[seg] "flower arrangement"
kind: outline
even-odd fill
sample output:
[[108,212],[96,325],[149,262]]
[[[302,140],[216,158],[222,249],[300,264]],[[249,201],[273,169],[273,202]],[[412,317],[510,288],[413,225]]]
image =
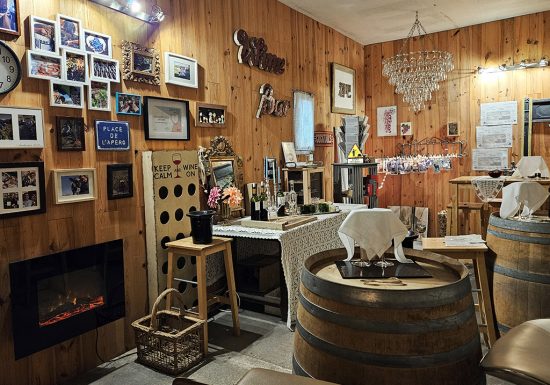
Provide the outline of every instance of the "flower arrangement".
[[210,189],[209,195],[207,201],[207,205],[211,208],[215,209],[223,203],[227,203],[231,208],[235,208],[239,206],[243,199],[242,194],[239,189],[233,186],[230,186],[223,189],[217,186],[215,186]]

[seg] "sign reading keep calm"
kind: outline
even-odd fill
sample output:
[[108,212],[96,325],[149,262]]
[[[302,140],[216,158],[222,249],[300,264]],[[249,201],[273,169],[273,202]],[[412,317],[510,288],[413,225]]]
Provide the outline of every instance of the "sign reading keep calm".
[[95,121],[96,139],[96,144],[97,150],[120,151],[130,150],[130,136],[129,123],[124,121]]
[[263,38],[249,37],[246,31],[239,29],[234,32],[234,42],[239,46],[238,57],[239,63],[245,63],[252,67],[257,67],[265,71],[280,74],[284,73],[285,69],[286,60],[275,55],[267,52],[268,48]]

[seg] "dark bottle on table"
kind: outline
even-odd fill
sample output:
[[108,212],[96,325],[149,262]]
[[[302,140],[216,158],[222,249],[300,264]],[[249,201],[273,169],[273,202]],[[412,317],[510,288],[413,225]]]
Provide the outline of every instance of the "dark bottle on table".
[[281,187],[281,183],[278,183],[278,188],[276,198],[277,212],[277,216],[282,217],[280,216],[285,216],[285,195]]
[[260,220],[260,202],[259,197],[257,193],[257,187],[256,183],[252,183],[252,195],[250,200],[251,210],[251,219],[254,220]]
[[268,206],[267,197],[265,189],[265,185],[263,181],[262,181],[260,185],[260,193],[259,197],[260,205],[260,215],[259,213],[260,218],[259,219],[263,221],[268,221],[268,209],[267,211]]

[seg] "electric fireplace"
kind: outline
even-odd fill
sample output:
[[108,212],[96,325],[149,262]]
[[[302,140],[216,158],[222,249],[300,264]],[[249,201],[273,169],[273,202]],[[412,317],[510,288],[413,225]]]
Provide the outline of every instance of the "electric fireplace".
[[11,293],[15,358],[18,359],[106,324],[125,316],[123,249],[122,239],[100,244],[62,252],[10,264]]

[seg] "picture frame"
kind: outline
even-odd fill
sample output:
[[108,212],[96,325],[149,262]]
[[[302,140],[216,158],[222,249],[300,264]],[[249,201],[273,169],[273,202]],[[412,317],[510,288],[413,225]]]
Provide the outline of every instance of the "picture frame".
[[46,200],[45,187],[46,183],[44,171],[44,162],[40,161],[36,162],[0,163],[0,219],[29,215],[40,214],[46,212]]
[[109,164],[107,167],[107,187],[108,199],[111,200],[125,198],[133,197],[133,164]]
[[380,137],[397,136],[397,106],[387,106],[383,107],[377,107],[377,136]]
[[102,151],[128,151],[130,148],[130,130],[129,123],[125,121],[117,121],[99,120],[95,121],[96,143],[96,149]]
[[58,39],[59,29],[56,21],[31,15],[29,19],[30,47],[31,51],[41,51],[56,54],[59,52],[58,45]]
[[209,160],[210,164],[210,168],[213,184],[223,189],[227,187],[231,186],[235,184],[235,157],[212,157]]
[[142,95],[124,93],[116,92],[116,113],[123,115],[129,115],[140,116],[142,113]]
[[56,81],[50,80],[50,90],[49,94],[50,102],[50,106],[55,107],[82,109],[84,108],[84,85],[76,83],[63,81]]
[[43,110],[38,108],[18,107],[0,107],[0,149],[42,148],[44,148],[44,129]]
[[196,102],[196,106],[195,127],[225,127],[226,115],[226,111],[227,107],[222,105],[209,104]]
[[56,126],[57,148],[58,151],[85,151],[86,147],[85,142],[85,127],[84,118],[80,117],[56,116]]
[[90,80],[100,80],[113,82],[120,83],[120,74],[119,61],[114,59],[96,55],[90,55]]
[[72,203],[86,201],[95,200],[97,196],[96,175],[96,168],[81,168],[79,169],[57,169],[52,171],[54,181],[55,203],[58,204]]
[[76,18],[60,14],[56,14],[56,21],[59,29],[58,38],[58,49],[65,48],[79,50],[83,50],[83,43],[82,45],[83,38],[83,29],[81,20]]
[[399,132],[401,136],[411,136],[413,135],[413,131],[412,122],[401,122],[399,125]]
[[111,111],[111,102],[110,83],[109,81],[91,80],[88,87],[88,109],[98,111]]
[[112,40],[111,36],[93,31],[87,29],[83,29],[83,46],[86,53],[104,57],[108,58],[112,58]]
[[336,63],[332,63],[332,84],[331,88],[332,92],[331,105],[331,112],[336,113],[351,114],[355,114],[356,109],[356,105],[355,101],[356,97],[355,84],[355,70]]
[[189,57],[170,52],[164,52],[165,76],[165,83],[186,87],[194,88],[198,88],[198,67],[197,60]]
[[459,126],[458,122],[451,122],[447,124],[447,136],[452,137],[460,136],[460,133]]
[[122,47],[123,63],[122,67],[123,79],[138,82],[154,85],[160,85],[160,55],[156,49],[144,47],[136,43],[126,41],[122,41]]
[[6,20],[8,25],[0,27],[0,33],[9,34],[15,36],[21,36],[20,15],[19,0],[4,0],[6,12],[4,13],[4,17]]
[[77,83],[87,85],[89,84],[88,63],[88,55],[84,52],[72,49],[63,48],[61,49],[62,65],[62,80],[72,83]]
[[148,140],[190,140],[189,102],[184,100],[161,98],[158,97],[144,96],[144,118],[145,138]]
[[39,51],[35,52],[27,49],[27,76],[31,78],[35,78],[49,80],[62,80],[62,57],[56,54]]

